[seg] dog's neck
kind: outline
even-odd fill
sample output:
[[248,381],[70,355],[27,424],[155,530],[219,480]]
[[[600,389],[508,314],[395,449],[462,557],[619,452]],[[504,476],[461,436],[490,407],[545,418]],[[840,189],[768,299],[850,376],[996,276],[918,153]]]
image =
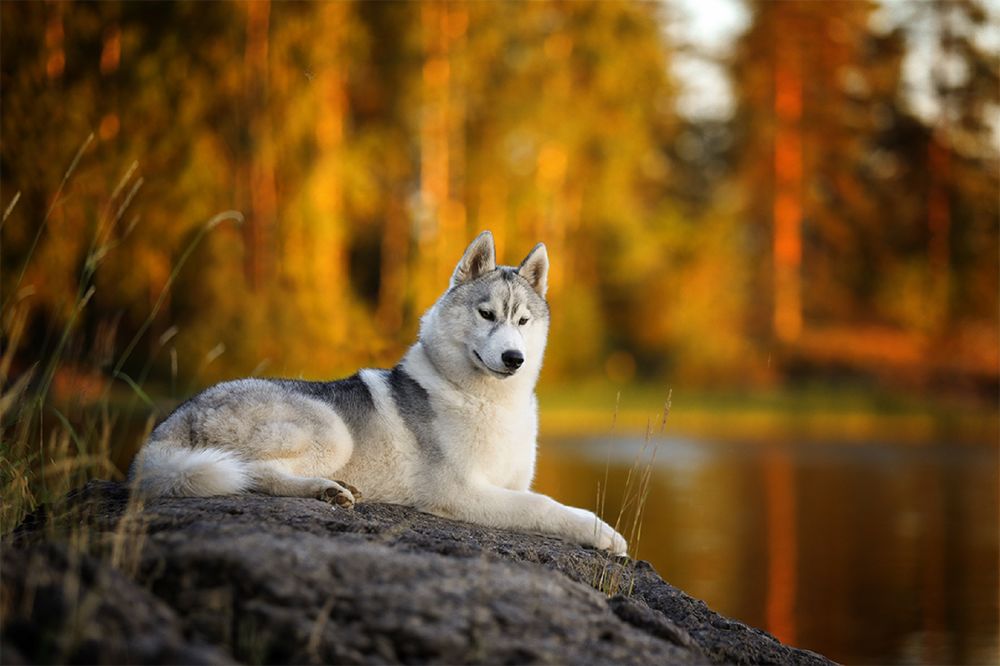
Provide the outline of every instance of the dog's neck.
[[459,396],[463,399],[478,404],[490,403],[505,405],[518,405],[530,400],[537,380],[538,373],[529,371],[520,376],[516,375],[507,379],[499,380],[488,376],[469,365],[468,369],[464,369],[459,377],[453,377],[438,363],[434,359],[422,342],[418,341],[407,352],[400,363],[404,370],[429,390],[439,388]]

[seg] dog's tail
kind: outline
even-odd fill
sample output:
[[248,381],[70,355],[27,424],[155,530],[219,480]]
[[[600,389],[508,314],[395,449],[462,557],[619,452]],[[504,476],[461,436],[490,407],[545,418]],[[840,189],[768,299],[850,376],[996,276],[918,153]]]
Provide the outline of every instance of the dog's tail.
[[251,480],[247,464],[233,452],[211,447],[194,449],[189,446],[154,441],[147,444],[138,454],[129,473],[130,482],[134,490],[144,497],[170,496],[174,497],[223,495],[239,493],[250,488]]

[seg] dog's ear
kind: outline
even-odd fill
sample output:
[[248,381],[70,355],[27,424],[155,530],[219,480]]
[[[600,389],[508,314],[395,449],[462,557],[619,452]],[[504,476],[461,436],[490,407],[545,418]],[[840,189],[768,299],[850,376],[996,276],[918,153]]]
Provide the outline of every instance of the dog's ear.
[[519,266],[518,273],[525,278],[537,293],[544,298],[547,290],[547,277],[549,266],[549,262],[546,249],[544,243],[538,243],[531,251]]
[[468,247],[453,272],[450,283],[450,288],[474,279],[496,268],[495,248],[493,237],[490,231],[484,231],[476,237]]

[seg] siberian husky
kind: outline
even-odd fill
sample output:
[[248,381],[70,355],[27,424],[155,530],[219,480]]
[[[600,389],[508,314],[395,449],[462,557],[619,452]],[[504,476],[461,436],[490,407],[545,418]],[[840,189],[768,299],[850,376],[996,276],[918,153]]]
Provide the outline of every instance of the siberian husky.
[[454,270],[447,290],[421,318],[418,340],[393,369],[364,369],[345,379],[325,382],[251,378],[217,384],[183,403],[151,433],[132,465],[129,478],[143,496],[210,496],[255,491],[278,496],[309,497],[348,507],[360,500],[359,487],[367,500],[405,504],[429,513],[499,528],[546,533],[624,555],[628,546],[621,535],[590,511],[569,507],[529,490],[535,468],[538,420],[535,387],[542,364],[549,322],[546,294],[549,262],[545,246],[539,242],[518,267],[496,265],[493,236],[486,230],[471,243]]

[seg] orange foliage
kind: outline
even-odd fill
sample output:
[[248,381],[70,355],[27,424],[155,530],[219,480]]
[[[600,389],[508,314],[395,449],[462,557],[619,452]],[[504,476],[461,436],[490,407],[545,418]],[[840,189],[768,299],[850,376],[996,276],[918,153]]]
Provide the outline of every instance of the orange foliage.
[[[550,247],[553,320],[546,376],[749,384],[774,381],[802,359],[818,372],[841,363],[879,376],[903,354],[908,378],[955,373],[996,381],[995,352],[961,343],[998,326],[996,154],[987,149],[991,60],[953,26],[943,44],[968,61],[969,80],[949,90],[936,123],[916,117],[905,104],[901,35],[871,28],[872,3],[754,2],[752,22],[733,48],[728,70],[737,96],[731,119],[713,120],[679,116],[669,7],[635,1],[505,4],[428,1],[417,3],[216,3],[205,5],[6,3],[2,6],[4,206],[21,193],[2,229],[4,294],[29,290],[34,338],[21,364],[49,352],[74,314],[74,293],[97,289],[76,324],[74,354],[83,355],[98,331],[119,329],[118,341],[142,337],[129,366],[167,383],[176,372],[194,384],[251,372],[329,377],[367,363],[391,363],[414,337],[419,315],[444,288],[460,251],[478,230],[493,229],[504,262],[522,256],[539,240]],[[198,235],[204,221],[224,210],[240,211],[244,224]],[[960,359],[946,369],[925,359],[927,348],[955,349]],[[92,133],[93,138],[67,175],[76,148]]]

